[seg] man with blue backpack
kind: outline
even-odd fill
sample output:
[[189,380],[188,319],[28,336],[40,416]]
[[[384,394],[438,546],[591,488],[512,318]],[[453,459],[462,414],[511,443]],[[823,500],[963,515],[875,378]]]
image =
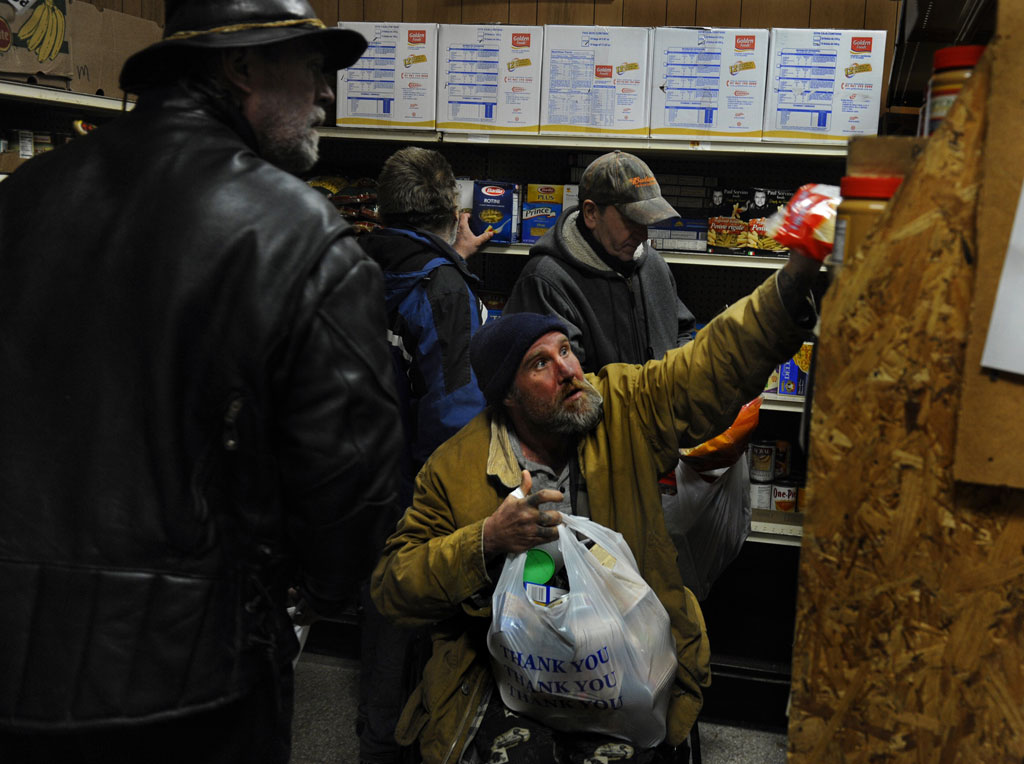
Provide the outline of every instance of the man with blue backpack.
[[[458,214],[457,187],[450,163],[437,151],[409,146],[394,153],[385,163],[378,179],[378,207],[384,228],[361,237],[358,243],[384,269],[388,334],[404,432],[399,501],[402,510],[411,503],[416,473],[434,450],[483,409],[486,403],[470,365],[469,341],[487,318],[486,308],[474,292],[479,280],[467,267],[465,258],[475,253],[493,234],[472,235]],[[363,597],[362,672],[359,723],[361,761],[371,764],[392,764],[398,755],[398,745],[394,740],[394,726],[406,699],[401,676],[413,633],[384,623],[367,595]],[[374,540],[380,548],[384,538]]]

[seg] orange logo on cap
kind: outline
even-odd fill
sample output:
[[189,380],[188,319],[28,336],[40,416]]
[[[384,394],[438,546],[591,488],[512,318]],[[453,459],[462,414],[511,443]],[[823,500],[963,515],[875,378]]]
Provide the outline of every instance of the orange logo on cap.
[[655,178],[651,176],[645,176],[643,177],[634,177],[630,179],[630,181],[634,187],[644,187],[654,185],[656,185],[657,182]]

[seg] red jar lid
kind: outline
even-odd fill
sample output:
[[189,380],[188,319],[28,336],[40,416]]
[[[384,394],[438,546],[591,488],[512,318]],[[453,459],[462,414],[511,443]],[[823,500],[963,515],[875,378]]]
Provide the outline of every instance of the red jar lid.
[[968,45],[947,47],[937,50],[933,57],[933,69],[938,70],[960,68],[973,68],[980,58],[986,47],[982,45]]
[[840,193],[842,197],[888,199],[893,195],[903,180],[903,176],[843,176],[840,183]]

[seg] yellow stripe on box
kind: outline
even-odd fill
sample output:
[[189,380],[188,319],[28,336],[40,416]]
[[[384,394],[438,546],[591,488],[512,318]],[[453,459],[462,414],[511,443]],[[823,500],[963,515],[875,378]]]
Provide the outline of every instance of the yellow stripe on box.
[[704,138],[710,136],[725,138],[752,138],[759,139],[762,134],[761,130],[740,131],[734,132],[712,131],[702,131],[688,130],[676,128],[651,128],[651,136],[664,135],[684,137],[688,137],[695,136],[695,139]]
[[647,127],[628,129],[605,129],[586,126],[551,124],[546,125],[541,125],[541,132],[547,131],[577,134],[624,135],[632,135],[645,136],[649,135],[649,128]]
[[499,127],[495,126],[482,125],[478,123],[452,121],[454,122],[437,122],[436,127],[440,130],[447,130],[456,131],[467,130],[493,132],[516,132],[537,133],[539,129],[539,125],[509,126],[503,126]]
[[366,126],[389,127],[411,127],[433,129],[435,128],[435,120],[415,122],[379,119],[379,120],[365,118],[345,117],[336,119],[336,125],[341,126]]
[[[764,131],[761,135],[765,138],[774,138],[797,139],[808,141],[821,142],[846,142],[851,137],[858,137],[855,135],[851,136],[847,136],[820,134],[791,130],[776,130],[772,131]],[[864,135],[875,135],[873,133]]]

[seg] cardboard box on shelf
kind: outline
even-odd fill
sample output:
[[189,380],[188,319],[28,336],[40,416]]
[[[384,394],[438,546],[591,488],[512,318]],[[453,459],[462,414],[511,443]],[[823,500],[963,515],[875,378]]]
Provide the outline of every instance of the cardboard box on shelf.
[[541,184],[527,184],[522,205],[521,228],[522,233],[521,240],[525,243],[532,243],[537,241],[549,230],[553,228],[562,212],[564,189],[563,185]]
[[[73,23],[68,17],[67,0],[53,0],[49,3],[42,0],[16,0],[12,3],[6,0],[0,3],[0,77],[5,78],[12,74],[12,79],[33,84],[53,84],[53,77],[65,82],[73,74],[70,50]],[[36,76],[47,78],[48,82],[38,82]]]
[[93,95],[101,95],[120,99],[124,95],[119,85],[120,72],[126,59],[136,52],[159,41],[162,36],[162,26],[150,20],[108,9],[102,9],[81,0],[69,0],[70,21],[73,29],[72,52],[73,71],[70,86],[72,91]]
[[491,242],[509,244],[519,240],[519,183],[484,180],[475,180],[474,184],[473,205],[469,226],[474,235],[479,235],[486,230],[494,230],[494,235]]
[[771,29],[771,42],[769,50],[769,73],[762,139],[770,141],[816,143],[823,142],[844,142],[855,136],[876,134],[881,103],[884,96],[882,80],[886,32],[867,30],[800,29]]
[[779,380],[777,394],[784,396],[804,396],[806,393],[807,377],[810,370],[811,361],[814,349],[814,343],[804,342],[800,350],[794,357],[779,366]]
[[767,70],[769,32],[765,29],[747,29],[692,27],[659,27],[654,30],[652,48],[651,107],[651,138],[760,141],[761,137]]
[[546,25],[544,29],[543,81],[541,95],[541,133],[559,135],[595,134],[645,137],[649,135],[649,86],[650,64],[649,43],[650,29],[645,27],[614,27]]
[[337,126],[357,126],[433,130],[436,125],[437,41],[438,27],[437,23],[343,22],[339,26],[359,32],[368,40],[368,46],[364,54],[351,68],[339,70],[337,84]]
[[439,27],[437,48],[438,57],[436,129],[491,133],[535,133],[539,131],[540,107],[541,67],[543,50],[543,26],[443,24]]

